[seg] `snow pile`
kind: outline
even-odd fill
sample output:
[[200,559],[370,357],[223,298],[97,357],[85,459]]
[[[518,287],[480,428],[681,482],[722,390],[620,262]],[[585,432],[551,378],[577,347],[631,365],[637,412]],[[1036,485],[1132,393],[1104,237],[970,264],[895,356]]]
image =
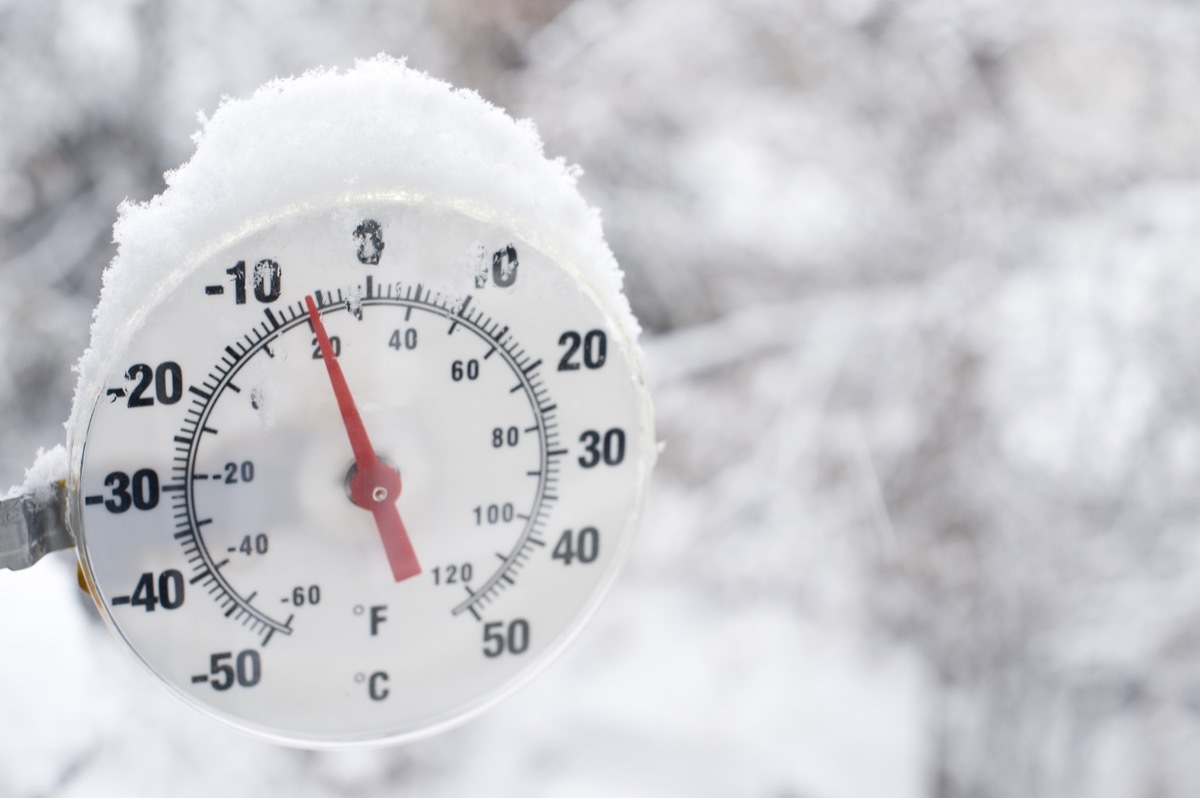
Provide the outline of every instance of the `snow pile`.
[[124,203],[114,231],[119,253],[106,273],[89,347],[78,364],[79,376],[70,429],[78,431],[90,410],[91,394],[145,313],[210,251],[271,219],[305,209],[370,198],[416,201],[456,209],[483,220],[503,224],[549,255],[577,269],[596,292],[607,299],[632,338],[640,330],[621,291],[622,275],[603,237],[598,214],[585,203],[575,187],[580,169],[545,157],[541,141],[530,121],[518,122],[471,91],[457,90],[392,58],[380,56],[342,74],[332,70],[311,71],[297,78],[273,80],[246,100],[226,99],[195,137],[196,153],[185,165],[167,175],[168,190],[145,204]]
[[12,486],[2,498],[6,499],[26,495],[32,495],[45,490],[50,486],[67,478],[69,466],[66,449],[61,443],[47,450],[39,448],[33,465],[26,469],[24,481],[19,485]]

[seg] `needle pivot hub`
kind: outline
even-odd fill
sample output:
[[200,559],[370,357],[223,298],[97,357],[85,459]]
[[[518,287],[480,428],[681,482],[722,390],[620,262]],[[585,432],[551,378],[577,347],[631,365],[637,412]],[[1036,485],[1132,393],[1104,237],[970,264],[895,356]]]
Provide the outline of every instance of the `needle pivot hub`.
[[401,491],[401,479],[396,470],[377,460],[376,463],[355,469],[350,484],[350,497],[354,504],[365,509],[373,509],[380,504],[397,501]]

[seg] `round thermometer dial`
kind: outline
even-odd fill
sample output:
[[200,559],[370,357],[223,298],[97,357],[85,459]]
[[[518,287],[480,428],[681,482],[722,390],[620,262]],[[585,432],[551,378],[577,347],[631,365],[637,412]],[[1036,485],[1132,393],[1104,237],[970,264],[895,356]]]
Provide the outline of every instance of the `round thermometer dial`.
[[398,740],[435,730],[473,713],[517,685],[566,643],[598,602],[629,545],[654,453],[652,422],[635,345],[579,274],[504,227],[433,203],[373,198],[290,212],[214,247],[144,312],[98,387],[74,477],[75,521],[84,567],[105,616],[148,668],[187,700],[232,723],[275,739],[315,745]]

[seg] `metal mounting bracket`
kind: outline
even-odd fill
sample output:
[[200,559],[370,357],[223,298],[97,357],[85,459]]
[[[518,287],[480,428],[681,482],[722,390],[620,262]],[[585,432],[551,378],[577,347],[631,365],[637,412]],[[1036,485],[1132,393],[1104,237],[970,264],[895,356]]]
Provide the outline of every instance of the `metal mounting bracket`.
[[50,552],[74,547],[75,542],[66,525],[66,488],[64,482],[59,482],[17,497],[0,500],[0,569],[20,570],[29,567]]

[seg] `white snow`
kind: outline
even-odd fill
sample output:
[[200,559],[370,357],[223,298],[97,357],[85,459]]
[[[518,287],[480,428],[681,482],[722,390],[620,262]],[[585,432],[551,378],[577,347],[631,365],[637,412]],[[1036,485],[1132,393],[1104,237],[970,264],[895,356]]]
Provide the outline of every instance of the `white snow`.
[[6,499],[24,495],[35,495],[46,490],[54,484],[67,479],[69,467],[66,448],[61,443],[47,450],[39,448],[36,454],[34,463],[25,472],[25,479],[21,484],[12,486],[2,498]]
[[544,156],[542,144],[531,121],[516,121],[472,91],[457,90],[392,58],[380,55],[345,72],[314,70],[295,78],[273,80],[245,100],[227,98],[194,137],[196,152],[187,163],[167,175],[167,191],[145,203],[123,203],[113,232],[119,252],[105,273],[89,347],[78,363],[79,380],[69,429],[77,429],[90,411],[92,392],[143,313],[208,251],[268,218],[346,197],[378,195],[417,198],[509,224],[537,246],[577,268],[598,292],[608,298],[628,332],[635,337],[639,328],[621,291],[621,273],[602,235],[598,214],[587,206],[575,187],[580,170]]

